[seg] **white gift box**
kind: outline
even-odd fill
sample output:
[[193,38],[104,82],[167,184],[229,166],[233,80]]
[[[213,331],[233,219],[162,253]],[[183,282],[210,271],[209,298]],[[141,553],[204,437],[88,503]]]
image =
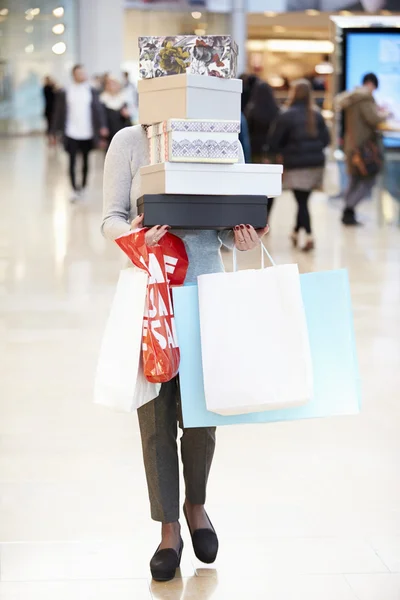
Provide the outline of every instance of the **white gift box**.
[[179,163],[167,162],[140,168],[141,182],[141,195],[149,194],[222,195],[265,195],[269,197],[279,196],[282,191],[282,177],[283,169],[282,165],[248,164],[208,164]]
[[139,103],[139,123],[146,125],[156,124],[171,119],[187,119],[228,120],[240,121],[241,115],[241,103],[242,81],[235,79],[224,79],[216,77],[206,77],[199,75],[182,74],[143,80],[138,81]]
[[239,158],[239,143],[240,121],[193,120],[171,119],[159,124],[149,127],[147,131],[150,149],[150,165],[164,162],[189,162],[236,163]]

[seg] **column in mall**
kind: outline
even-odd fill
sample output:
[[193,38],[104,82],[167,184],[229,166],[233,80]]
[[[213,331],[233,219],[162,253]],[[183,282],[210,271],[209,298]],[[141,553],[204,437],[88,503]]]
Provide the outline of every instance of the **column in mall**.
[[123,56],[124,5],[124,0],[78,0],[79,8],[78,12],[79,26],[79,60],[86,68],[89,76],[109,72],[119,78]]
[[232,0],[232,19],[231,23],[233,40],[234,39],[239,46],[238,67],[238,76],[246,71],[247,64],[246,55],[247,27],[247,0]]

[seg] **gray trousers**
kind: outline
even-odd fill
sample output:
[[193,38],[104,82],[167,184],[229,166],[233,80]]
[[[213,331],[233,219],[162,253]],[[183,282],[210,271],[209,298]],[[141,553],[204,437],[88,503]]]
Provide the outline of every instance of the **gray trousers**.
[[351,176],[344,198],[345,200],[345,209],[355,209],[359,202],[364,199],[370,196],[371,193],[376,181],[375,177],[366,178],[362,178],[355,176]]
[[[182,426],[178,377],[173,380],[162,385],[160,394],[157,398],[138,409],[138,415],[142,444],[145,469],[151,508],[152,519],[164,523],[169,523],[177,521],[180,513],[179,486],[179,467],[177,443],[178,423]],[[207,483],[215,448],[215,427],[183,429],[181,440],[181,452],[186,491],[186,497],[192,504],[205,504]]]

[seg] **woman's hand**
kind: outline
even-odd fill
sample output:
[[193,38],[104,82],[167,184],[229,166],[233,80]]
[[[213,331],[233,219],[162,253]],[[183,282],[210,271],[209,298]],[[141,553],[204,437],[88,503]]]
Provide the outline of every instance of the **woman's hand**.
[[[157,245],[164,235],[168,232],[169,226],[167,225],[162,226],[158,225],[146,231],[145,237],[145,241],[147,246],[153,246]],[[131,222],[131,229],[134,230],[143,227],[143,221],[144,215],[142,214],[137,217]]]
[[244,224],[234,227],[234,234],[235,244],[236,248],[240,251],[246,251],[254,249],[260,242],[261,238],[269,232],[269,225],[262,229],[255,230],[251,225],[242,225]]

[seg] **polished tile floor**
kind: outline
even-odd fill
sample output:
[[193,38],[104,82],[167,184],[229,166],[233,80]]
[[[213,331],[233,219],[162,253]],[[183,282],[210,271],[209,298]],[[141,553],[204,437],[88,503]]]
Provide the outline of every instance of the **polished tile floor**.
[[[301,271],[347,267],[350,271],[363,393],[363,410],[359,417],[219,429],[218,449],[210,483],[208,508],[220,535],[221,553],[215,566],[208,568],[196,563],[184,528],[186,546],[179,578],[162,586],[149,580],[148,561],[158,542],[158,526],[149,520],[145,482],[135,415],[115,414],[92,404],[92,384],[99,342],[121,262],[119,251],[100,237],[102,155],[93,156],[91,187],[86,202],[72,207],[69,203],[63,152],[50,152],[40,138],[0,141],[0,545],[0,596],[2,600],[132,600],[222,600],[400,600],[400,437],[399,433],[400,297],[400,231],[394,226],[377,227],[375,206],[367,202],[361,211],[367,226],[355,231],[343,231],[338,221],[339,207],[318,193],[312,201],[317,245],[314,256],[299,256],[290,249],[287,237],[293,217],[293,199],[287,194],[278,201],[271,222],[270,250],[279,262],[300,261]],[[257,265],[257,254],[244,257],[243,265]],[[334,188],[333,173],[328,174],[328,186]]]

